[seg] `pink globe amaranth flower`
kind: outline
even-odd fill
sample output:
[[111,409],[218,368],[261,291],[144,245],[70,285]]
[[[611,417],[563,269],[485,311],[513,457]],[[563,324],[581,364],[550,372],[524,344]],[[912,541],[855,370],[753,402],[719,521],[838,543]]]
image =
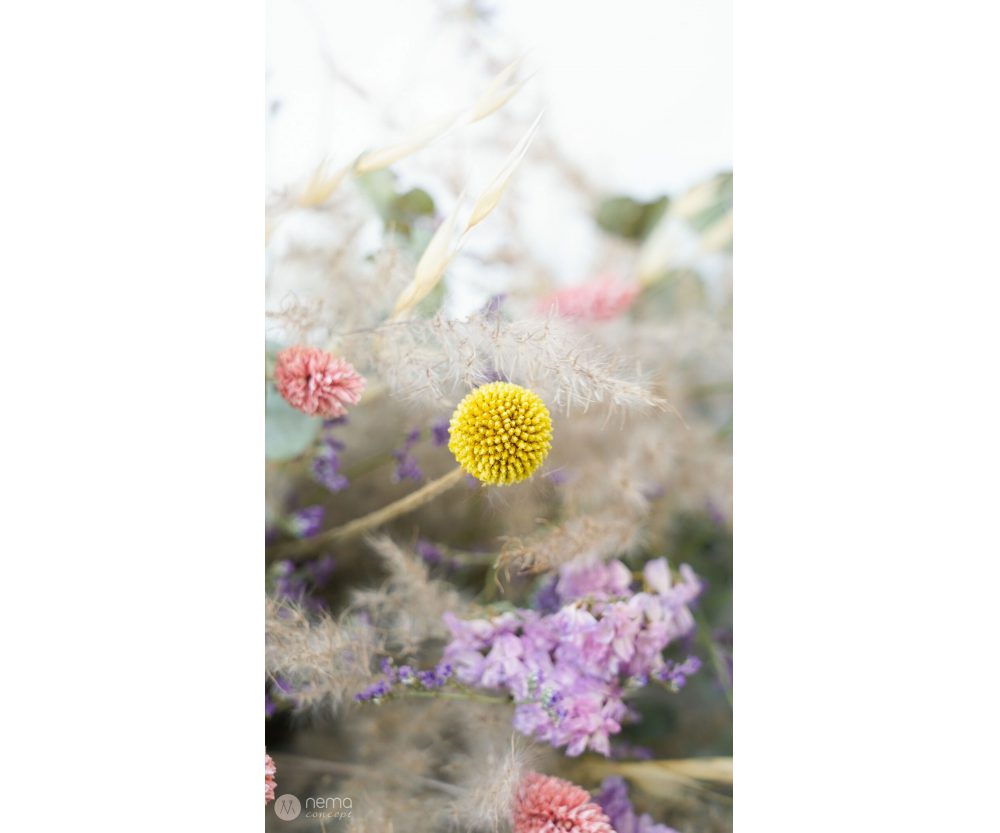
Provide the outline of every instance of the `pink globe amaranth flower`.
[[272,758],[265,752],[265,806],[271,801],[275,800],[275,790],[277,783],[275,779],[276,767]]
[[521,781],[516,792],[513,815],[514,833],[615,833],[607,817],[598,804],[593,802],[588,792],[566,780],[529,771]]
[[554,292],[542,299],[540,306],[542,313],[555,312],[564,317],[591,320],[608,320],[615,317],[629,308],[639,293],[639,286],[622,280],[612,275],[602,275],[585,283]]
[[295,408],[311,416],[334,418],[342,416],[346,413],[345,404],[354,405],[358,403],[366,382],[347,361],[316,348],[303,346],[294,346],[280,351],[277,356],[274,377],[277,388],[284,399]]

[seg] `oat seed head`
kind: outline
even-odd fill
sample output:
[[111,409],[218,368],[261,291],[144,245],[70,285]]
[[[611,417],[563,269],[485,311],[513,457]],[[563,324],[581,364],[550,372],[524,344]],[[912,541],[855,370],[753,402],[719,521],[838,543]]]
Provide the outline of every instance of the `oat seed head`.
[[550,414],[542,400],[530,390],[505,382],[494,382],[482,386],[468,394],[456,408],[451,419],[449,449],[465,471],[486,484],[507,485],[527,479],[539,468],[549,452],[552,433]]

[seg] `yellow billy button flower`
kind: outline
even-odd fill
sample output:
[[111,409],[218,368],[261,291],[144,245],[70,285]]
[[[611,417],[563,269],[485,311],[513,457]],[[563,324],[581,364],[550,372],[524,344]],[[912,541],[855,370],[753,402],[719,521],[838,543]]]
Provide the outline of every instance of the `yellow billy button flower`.
[[515,483],[530,477],[542,463],[549,452],[552,433],[550,414],[542,400],[530,390],[505,382],[494,382],[480,387],[470,393],[459,403],[451,418],[449,448],[464,471],[485,483],[500,485]]

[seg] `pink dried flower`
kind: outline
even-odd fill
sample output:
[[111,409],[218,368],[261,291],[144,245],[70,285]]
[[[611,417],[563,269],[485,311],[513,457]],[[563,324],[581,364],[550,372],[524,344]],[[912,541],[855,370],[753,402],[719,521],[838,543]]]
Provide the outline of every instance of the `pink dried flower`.
[[317,348],[302,346],[294,346],[280,351],[277,356],[274,377],[278,390],[284,399],[297,409],[311,416],[334,418],[342,416],[346,413],[345,404],[357,405],[366,382],[348,362]]
[[593,320],[608,320],[620,314],[630,307],[639,293],[638,285],[628,283],[612,275],[602,275],[586,283],[566,288],[550,294],[541,301],[540,306],[543,313],[554,311],[563,317]]
[[592,802],[588,792],[566,780],[530,771],[521,781],[516,794],[513,817],[514,823],[514,833],[615,833],[607,817],[598,804]]
[[265,752],[265,807],[269,801],[275,800],[275,790],[277,783],[275,779],[276,767],[272,758]]

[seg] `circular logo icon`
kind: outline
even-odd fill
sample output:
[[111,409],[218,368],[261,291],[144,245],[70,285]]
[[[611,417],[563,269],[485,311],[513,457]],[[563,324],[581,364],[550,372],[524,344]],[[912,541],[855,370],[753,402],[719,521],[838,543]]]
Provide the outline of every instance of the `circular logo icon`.
[[282,819],[288,821],[296,819],[301,814],[301,804],[298,798],[292,794],[286,794],[277,798],[274,803],[274,810],[277,816]]

